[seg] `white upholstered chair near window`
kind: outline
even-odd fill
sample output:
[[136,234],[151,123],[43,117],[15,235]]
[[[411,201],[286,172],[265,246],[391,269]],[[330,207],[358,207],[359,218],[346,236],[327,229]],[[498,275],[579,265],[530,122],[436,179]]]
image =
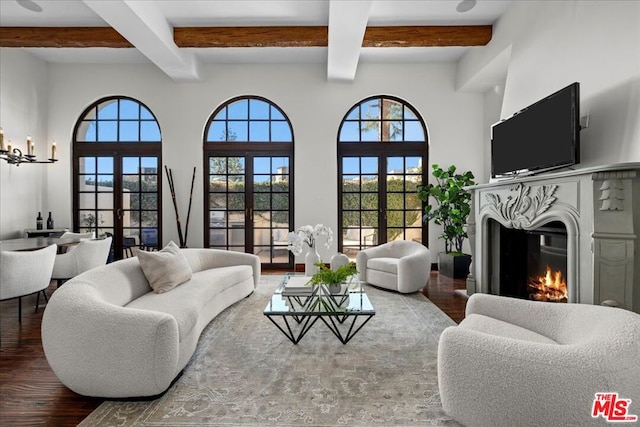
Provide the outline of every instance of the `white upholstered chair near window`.
[[65,281],[76,276],[81,273],[96,267],[106,264],[111,247],[112,237],[94,240],[82,240],[76,245],[63,254],[56,255],[52,278],[57,280],[58,286]]
[[602,426],[608,424],[602,417],[592,418],[591,413],[596,393],[618,393],[620,399],[632,399],[631,413],[640,416],[640,315],[623,309],[591,305],[540,302],[475,293],[467,302],[465,319],[458,325],[445,329],[440,337],[438,349],[438,380],[443,409],[463,425],[481,427],[520,426]]
[[431,258],[429,249],[419,243],[412,241],[401,240],[390,242],[358,252],[356,262],[360,280],[373,285],[403,293],[411,293],[422,289],[428,282],[430,274]]
[[67,238],[88,239],[94,239],[95,237],[95,233],[93,232],[88,232],[82,233],[70,232],[68,231],[63,233],[60,237],[61,238]]
[[0,251],[0,300],[5,300],[19,298],[19,321],[21,321],[22,308],[21,297],[37,293],[37,299],[35,309],[37,313],[40,292],[44,295],[45,300],[47,301],[47,297],[44,291],[50,284],[53,267],[57,249],[57,246],[54,244],[42,249],[31,251]]

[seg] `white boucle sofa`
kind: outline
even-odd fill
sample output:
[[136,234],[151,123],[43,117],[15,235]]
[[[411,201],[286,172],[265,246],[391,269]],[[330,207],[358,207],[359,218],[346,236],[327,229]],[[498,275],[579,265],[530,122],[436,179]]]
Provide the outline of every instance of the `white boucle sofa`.
[[252,293],[260,278],[260,260],[256,255],[213,249],[181,249],[191,267],[193,274],[191,279],[168,292],[159,294],[153,293],[136,257],[118,261],[86,272],[68,281],[53,293],[45,310],[42,322],[42,341],[46,357],[53,371],[64,385],[80,395],[113,398],[154,396],[164,392],[189,361],[195,350],[200,335],[205,326],[224,309]]

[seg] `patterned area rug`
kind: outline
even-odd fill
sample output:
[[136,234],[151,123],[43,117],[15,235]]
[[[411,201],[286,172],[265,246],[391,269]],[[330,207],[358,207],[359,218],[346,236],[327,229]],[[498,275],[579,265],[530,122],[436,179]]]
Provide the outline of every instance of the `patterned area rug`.
[[297,346],[293,345],[262,313],[282,276],[263,275],[259,287],[251,296],[226,309],[211,322],[203,332],[196,352],[179,380],[161,397],[152,401],[106,401],[79,425],[83,426],[306,426],[459,426],[442,411],[438,390],[436,367],[437,343],[443,328],[456,324],[421,294],[404,295],[366,286],[366,291],[377,313],[348,344],[344,345],[319,320]]

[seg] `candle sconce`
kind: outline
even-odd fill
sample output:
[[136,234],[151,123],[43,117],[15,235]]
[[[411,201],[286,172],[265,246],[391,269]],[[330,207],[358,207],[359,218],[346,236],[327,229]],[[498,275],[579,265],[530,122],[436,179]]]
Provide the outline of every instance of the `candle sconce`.
[[34,154],[34,144],[30,137],[27,138],[27,154],[25,154],[18,148],[13,148],[10,141],[5,148],[3,129],[0,127],[0,159],[4,160],[11,164],[18,166],[23,163],[37,163],[41,164],[46,163],[53,163],[57,161],[55,157],[56,153],[56,143],[54,141],[51,147],[51,158],[44,160],[38,160]]
[[18,166],[23,163],[53,163],[59,160],[58,159],[50,158],[46,160],[37,160],[35,155],[23,154],[21,150],[17,148],[12,148],[11,151],[5,150],[0,150],[0,158],[6,161],[10,164],[14,164]]

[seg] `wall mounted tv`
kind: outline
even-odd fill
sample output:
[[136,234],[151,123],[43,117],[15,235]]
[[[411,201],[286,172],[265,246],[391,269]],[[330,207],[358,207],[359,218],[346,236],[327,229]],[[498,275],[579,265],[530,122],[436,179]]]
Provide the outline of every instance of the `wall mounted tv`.
[[493,125],[491,139],[492,178],[538,173],[579,163],[580,142],[579,83],[576,82],[546,97],[515,114],[511,117]]

